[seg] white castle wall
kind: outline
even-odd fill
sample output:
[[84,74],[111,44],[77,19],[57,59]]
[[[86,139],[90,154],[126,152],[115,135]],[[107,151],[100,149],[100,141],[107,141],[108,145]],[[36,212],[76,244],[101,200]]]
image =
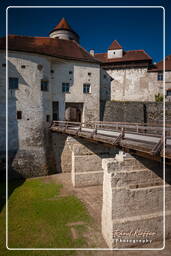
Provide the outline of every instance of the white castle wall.
[[[54,70],[52,82],[53,92],[53,100],[59,102],[60,109],[59,114],[59,119],[64,121],[64,110],[65,106],[64,102],[67,103],[67,102],[82,103],[84,104],[83,109],[83,113],[82,120],[83,122],[88,121],[99,120],[100,87],[100,66],[97,64],[78,61],[62,61],[58,62],[54,62],[52,65],[52,69]],[[83,83],[91,83],[91,94],[83,94]],[[62,82],[70,83],[70,93],[62,93]],[[68,73],[72,70],[72,74]],[[89,72],[92,75],[88,75]]]
[[[35,54],[16,52],[9,52],[9,77],[17,77],[19,80],[19,89],[15,90],[9,90],[8,102],[9,120],[9,143],[8,145],[11,156],[10,157],[16,169],[20,170],[26,176],[32,176],[43,175],[55,168],[54,164],[53,153],[51,154],[53,143],[50,142],[53,140],[48,128],[49,125],[52,120],[52,101],[59,101],[59,116],[60,120],[64,120],[65,102],[81,102],[84,104],[83,113],[83,121],[94,120],[99,120],[100,80],[100,68],[98,64],[85,63],[77,61],[66,61]],[[5,68],[1,66],[5,61],[5,53],[1,51],[0,80],[0,86],[1,90],[0,103],[1,109],[0,120],[5,121]],[[5,123],[0,128],[0,140],[1,156],[5,154]],[[71,89],[69,94],[62,93],[62,82],[71,82]],[[83,94],[83,83],[91,83],[91,94]],[[48,80],[48,91],[41,91],[41,79]],[[22,119],[18,121],[16,115],[17,111],[22,111]],[[72,75],[68,75],[71,70],[73,71]],[[51,163],[52,167],[49,167],[47,163]],[[49,115],[49,120],[47,123],[47,115]],[[91,76],[88,76],[88,72],[91,72]],[[23,64],[26,68],[21,68]],[[50,73],[53,68],[54,73]]]

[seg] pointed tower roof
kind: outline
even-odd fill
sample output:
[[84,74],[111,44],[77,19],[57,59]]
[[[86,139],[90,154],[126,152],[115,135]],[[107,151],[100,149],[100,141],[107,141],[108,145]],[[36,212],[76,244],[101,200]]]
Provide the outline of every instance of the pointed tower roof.
[[60,21],[55,27],[54,29],[63,29],[72,30],[72,29],[65,18],[63,17]]
[[113,50],[120,49],[124,48],[119,44],[120,43],[116,40],[115,39],[109,47],[108,50]]
[[74,33],[78,36],[78,35],[71,27],[65,18],[63,17],[60,21],[49,34],[55,31],[60,30],[65,30],[70,31]]

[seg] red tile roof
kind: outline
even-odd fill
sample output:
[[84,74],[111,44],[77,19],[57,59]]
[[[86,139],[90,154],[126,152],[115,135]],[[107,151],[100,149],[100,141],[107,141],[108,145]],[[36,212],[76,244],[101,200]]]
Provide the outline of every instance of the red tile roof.
[[57,30],[64,30],[71,31],[77,35],[78,37],[78,35],[71,27],[65,18],[62,18],[60,21],[49,34]]
[[122,49],[122,47],[117,40],[114,40],[110,46],[109,46],[108,50],[111,50]]
[[[33,53],[41,54],[65,59],[72,59],[89,62],[99,63],[100,62],[96,59],[77,43],[75,41],[71,40],[66,40],[54,38],[46,37],[33,37],[27,36],[9,35],[8,44],[8,49],[13,51],[17,51]],[[5,49],[6,45],[6,38],[4,37],[0,39],[0,49]]]
[[108,59],[107,57],[107,53],[99,53],[95,54],[95,57],[100,61],[105,64],[110,63],[115,63],[134,61],[143,61],[145,60],[150,61],[153,59],[143,50],[134,50],[130,51],[124,51],[123,53],[123,57],[118,58],[114,58]]
[[[163,60],[161,60],[161,61],[154,65],[149,71],[150,72],[154,72],[157,71],[155,72],[162,71],[163,71]],[[171,71],[171,55],[168,55],[165,59],[165,71]]]
[[58,24],[56,25],[54,29],[65,29],[72,30],[72,29],[68,23],[65,18],[62,18]]

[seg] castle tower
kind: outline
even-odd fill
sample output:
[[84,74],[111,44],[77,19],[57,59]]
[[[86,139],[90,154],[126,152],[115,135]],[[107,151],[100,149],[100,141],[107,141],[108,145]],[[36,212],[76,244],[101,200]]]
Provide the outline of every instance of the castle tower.
[[49,34],[49,37],[54,38],[69,40],[74,40],[79,43],[79,36],[71,27],[68,23],[65,18],[62,18],[60,21]]
[[110,46],[109,45],[108,52],[108,59],[115,58],[119,58],[123,57],[123,49],[121,45],[119,44],[117,40],[114,40]]

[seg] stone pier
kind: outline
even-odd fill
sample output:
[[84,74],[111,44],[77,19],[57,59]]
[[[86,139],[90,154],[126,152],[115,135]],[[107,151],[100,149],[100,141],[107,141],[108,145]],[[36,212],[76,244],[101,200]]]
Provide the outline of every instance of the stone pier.
[[90,142],[87,142],[83,140],[79,139],[79,141],[78,141],[72,145],[72,175],[71,173],[72,179],[72,183],[74,187],[88,186],[101,185],[103,184],[103,177],[102,160],[111,157],[115,157],[115,156],[118,151],[118,150],[111,148],[105,147],[105,146]]
[[[104,172],[103,189],[102,225],[102,233],[107,243],[110,248],[123,248],[134,247],[141,248],[144,246],[153,248],[153,241],[159,241],[159,248],[163,247],[164,226],[163,215],[163,193],[162,164],[145,159],[130,156],[129,154],[125,154],[121,157],[117,157],[114,159],[103,159],[102,164]],[[170,236],[169,226],[168,222],[171,222],[171,192],[169,168],[166,168],[167,182],[165,186],[167,198],[166,199],[166,219],[167,223],[166,228],[166,239]]]

